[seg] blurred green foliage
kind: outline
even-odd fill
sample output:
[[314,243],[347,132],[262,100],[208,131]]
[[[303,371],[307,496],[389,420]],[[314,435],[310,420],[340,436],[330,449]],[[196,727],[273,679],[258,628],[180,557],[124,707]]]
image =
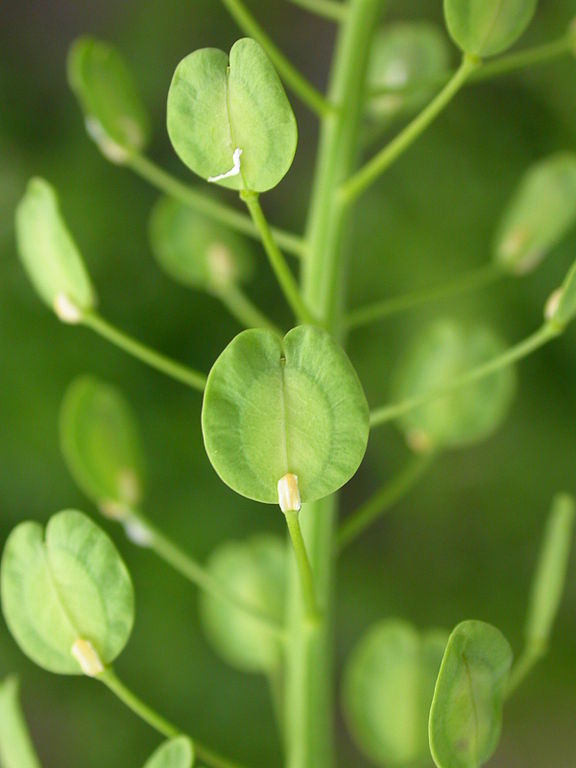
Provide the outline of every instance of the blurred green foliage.
[[[220,542],[283,529],[281,516],[232,494],[218,479],[202,451],[199,396],[139,366],[85,330],[64,327],[40,304],[26,280],[15,255],[12,213],[30,175],[45,175],[60,191],[63,211],[84,253],[107,317],[165,352],[206,371],[238,328],[214,299],[173,284],[155,265],[147,239],[147,216],[158,195],[129,173],[106,162],[85,134],[79,111],[66,85],[65,62],[69,43],[80,34],[92,33],[119,45],[136,72],[154,119],[153,156],[186,179],[189,175],[170,149],[165,130],[165,101],[174,66],[190,50],[211,45],[226,49],[240,36],[215,0],[142,0],[40,3],[10,0],[2,5],[0,87],[0,544],[14,525],[25,518],[45,522],[57,510],[71,506],[96,514],[68,476],[58,449],[57,413],[68,382],[80,372],[104,377],[127,393],[140,420],[150,466],[148,515],[203,560]],[[518,398],[506,426],[486,444],[445,456],[418,490],[342,558],[339,579],[337,658],[340,666],[370,623],[392,615],[405,617],[419,626],[453,626],[466,617],[493,622],[519,649],[530,580],[551,496],[558,490],[575,491],[576,349],[573,330],[520,367]],[[568,60],[466,90],[449,111],[359,206],[350,287],[352,305],[443,282],[489,260],[495,225],[524,168],[542,156],[576,146],[576,62]],[[117,667],[126,680],[175,722],[256,768],[279,765],[279,745],[265,681],[226,668],[209,648],[199,628],[197,594],[153,557],[122,540],[119,529],[109,528],[134,576],[137,601],[136,630]],[[2,623],[0,627],[0,678],[13,671],[22,677],[24,703],[44,766],[141,766],[159,739],[92,681],[55,678],[36,669],[20,654]],[[372,405],[387,401],[393,370],[408,340],[437,316],[453,315],[465,322],[487,320],[511,343],[539,326],[544,302],[573,261],[576,237],[573,233],[534,275],[382,323],[352,335],[350,349]],[[534,768],[572,765],[576,754],[574,673],[576,638],[576,582],[573,564],[550,655],[507,708],[503,740],[491,768]],[[253,0],[252,5],[283,48],[319,86],[325,81],[334,30],[280,0]],[[316,139],[316,122],[295,102],[301,137],[295,165],[283,184],[264,200],[273,223],[302,230]],[[389,426],[374,433],[365,465],[344,493],[344,515],[402,466],[407,451],[399,432]],[[576,0],[545,1],[522,44],[531,45],[557,37],[576,13]],[[251,295],[280,322],[288,319],[263,257]],[[441,3],[391,0],[389,19],[422,18],[441,22]],[[344,768],[364,765],[341,726],[339,755]]]

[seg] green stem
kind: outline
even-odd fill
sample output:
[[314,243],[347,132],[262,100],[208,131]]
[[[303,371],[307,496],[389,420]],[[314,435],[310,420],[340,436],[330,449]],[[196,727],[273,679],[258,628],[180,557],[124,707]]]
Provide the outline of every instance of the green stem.
[[306,608],[307,618],[310,623],[314,625],[320,621],[320,613],[316,598],[313,573],[300,526],[298,511],[285,511],[285,515],[299,576],[302,592],[303,601]]
[[241,196],[249,211],[256,227],[260,234],[265,251],[283,292],[297,319],[302,323],[315,324],[316,320],[310,311],[303,298],[297,282],[275,240],[260,205],[258,195],[251,192],[242,192]]
[[562,332],[548,322],[534,334],[497,357],[459,377],[443,388],[433,391],[421,396],[408,399],[376,410],[371,413],[370,422],[372,427],[380,426],[401,416],[417,408],[471,384],[517,362],[531,354],[557,337]]
[[361,327],[382,319],[387,318],[432,302],[468,293],[491,284],[505,276],[505,274],[497,264],[490,264],[441,286],[414,292],[402,296],[374,303],[350,312],[345,319],[346,327],[351,330]]
[[[146,157],[136,154],[129,157],[127,165],[142,178],[161,191],[208,218],[229,228],[254,239],[259,239],[259,233],[250,218],[246,215],[212,198],[204,192],[195,189],[185,184],[162,169]],[[274,237],[282,249],[294,256],[301,258],[305,255],[305,245],[303,239],[293,234],[277,228],[272,228]]]
[[[129,689],[117,676],[113,668],[109,667],[96,678],[106,686],[119,700],[135,714],[160,734],[169,739],[186,734],[167,720],[146,704]],[[209,749],[192,737],[188,737],[193,741],[196,757],[203,761],[212,768],[243,768],[240,764],[230,761]]]
[[277,326],[263,313],[259,309],[236,284],[230,284],[218,292],[217,296],[227,308],[231,315],[237,319],[239,323],[247,328],[263,328],[268,329],[282,336],[283,334],[282,330]]
[[111,343],[142,362],[172,378],[202,393],[206,383],[206,378],[204,374],[180,364],[168,358],[122,332],[95,313],[90,312],[85,314],[82,319],[82,324],[91,329]]
[[262,46],[283,79],[296,96],[314,112],[321,117],[334,111],[333,105],[328,102],[320,92],[315,89],[273,42],[261,26],[249,11],[241,0],[220,0],[241,29],[249,36],[255,39]]
[[[554,61],[565,56],[574,56],[574,44],[570,35],[565,35],[557,40],[532,48],[505,56],[488,62],[471,75],[466,85],[472,85]],[[405,85],[376,87],[371,92],[371,98],[389,94],[399,94],[427,87],[441,87],[447,83],[452,74],[445,76],[415,80]]]
[[529,675],[534,668],[545,654],[544,650],[539,650],[531,648],[526,648],[515,663],[511,672],[506,691],[506,698],[510,697]]
[[487,63],[482,68],[473,74],[470,83],[482,82],[491,79],[550,62],[566,55],[573,55],[574,43],[570,36],[566,35],[559,39],[527,50],[514,53]]
[[298,6],[315,14],[333,21],[340,22],[345,19],[347,12],[347,8],[343,3],[332,0],[288,0]]
[[397,503],[411,491],[431,465],[434,455],[429,453],[415,456],[391,482],[380,489],[342,524],[337,539],[337,548],[340,553],[345,549],[374,523],[387,512],[391,510]]
[[285,630],[278,622],[258,608],[233,594],[228,588],[217,580],[201,565],[177,546],[149,522],[139,511],[130,510],[126,523],[135,520],[144,530],[147,541],[146,546],[179,573],[200,589],[225,603],[236,610],[240,610],[262,625],[264,629],[279,639],[285,641]]
[[343,185],[340,191],[343,203],[347,206],[362,194],[397,160],[402,156],[447,107],[481,63],[478,59],[465,55],[461,66],[442,90],[433,100],[394,140],[383,149]]
[[[347,105],[341,112],[327,116],[322,120],[317,166],[313,185],[308,228],[308,255],[303,264],[303,291],[309,305],[338,340],[342,340],[341,329],[347,266],[345,243],[350,221],[350,209],[344,211],[337,199],[338,187],[356,167],[365,99],[366,71],[371,40],[381,9],[381,0],[350,0],[346,19],[340,26],[330,81],[329,98],[332,103]],[[288,586],[286,685],[287,768],[330,768],[334,765],[333,614],[335,576],[334,539],[338,499],[335,495],[303,506],[300,515],[302,530],[315,579],[316,595],[322,615],[322,621],[313,629],[308,625],[297,570],[292,568]]]

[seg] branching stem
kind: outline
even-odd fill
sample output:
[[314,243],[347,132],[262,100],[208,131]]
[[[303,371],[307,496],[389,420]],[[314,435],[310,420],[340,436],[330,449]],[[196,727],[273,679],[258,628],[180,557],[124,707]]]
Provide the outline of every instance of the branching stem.
[[505,353],[457,378],[445,387],[418,397],[412,398],[372,411],[370,421],[372,427],[380,426],[401,416],[419,407],[469,385],[515,363],[531,354],[557,337],[562,331],[548,322],[535,333],[523,341],[507,350]]
[[111,324],[93,312],[84,314],[82,324],[91,329],[111,343],[135,358],[173,379],[182,383],[202,393],[206,383],[205,375],[193,369],[187,367],[170,359],[129,336]]
[[337,548],[340,553],[345,549],[387,512],[391,510],[402,498],[406,496],[418,482],[432,464],[434,454],[428,453],[415,456],[392,481],[381,488],[366,502],[361,506],[342,524],[337,539]]
[[[109,667],[96,678],[105,685],[123,704],[160,734],[169,739],[182,735],[187,735],[146,704],[123,683],[117,676],[113,668]],[[240,764],[229,760],[212,751],[196,740],[190,737],[193,742],[196,756],[212,768],[243,768]]]
[[225,603],[235,610],[240,610],[262,625],[264,629],[282,641],[286,638],[283,626],[270,616],[264,613],[258,608],[229,591],[227,587],[214,578],[203,566],[181,549],[155,527],[138,510],[130,510],[129,520],[135,520],[143,528],[147,538],[147,546],[175,570],[204,592]]
[[303,299],[299,286],[275,240],[262,210],[257,193],[245,192],[240,195],[245,203],[260,234],[263,246],[268,256],[270,263],[287,300],[299,322],[311,324],[315,324],[316,320]]
[[[208,196],[202,191],[190,187],[168,173],[145,156],[136,154],[131,156],[127,164],[136,173],[156,188],[210,219],[229,228],[254,239],[259,239],[259,234],[250,217]],[[272,228],[274,238],[283,250],[299,258],[305,257],[305,243],[301,237],[277,228]]]
[[365,192],[388,168],[406,152],[409,147],[413,144],[447,107],[471,76],[481,65],[480,60],[466,55],[460,67],[442,90],[433,100],[394,140],[383,149],[341,187],[340,197],[344,205],[349,205]]
[[346,327],[350,330],[359,328],[378,321],[422,306],[429,303],[468,293],[491,284],[505,277],[506,273],[495,264],[490,264],[439,287],[417,291],[404,295],[370,304],[350,312],[345,319]]

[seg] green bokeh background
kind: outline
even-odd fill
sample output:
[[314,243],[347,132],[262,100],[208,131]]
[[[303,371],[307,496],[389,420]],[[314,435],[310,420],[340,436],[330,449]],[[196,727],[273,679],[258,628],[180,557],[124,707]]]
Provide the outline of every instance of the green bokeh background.
[[[61,326],[36,299],[16,260],[12,212],[30,174],[44,175],[60,190],[63,207],[100,293],[102,312],[122,327],[177,358],[206,370],[238,327],[213,299],[178,287],[155,267],[147,240],[147,216],[157,194],[125,170],[108,165],[88,139],[64,76],[67,46],[80,33],[96,34],[121,46],[136,72],[155,122],[152,156],[186,180],[187,174],[170,149],[165,130],[165,97],[175,64],[194,48],[210,45],[226,48],[240,35],[215,0],[98,0],[94,2],[7,0],[0,13],[0,544],[14,525],[28,517],[43,521],[60,508],[75,507],[95,514],[69,477],[58,450],[58,405],[71,378],[89,371],[123,388],[139,415],[149,462],[147,512],[153,520],[202,559],[220,542],[266,530],[283,535],[283,522],[276,510],[241,500],[219,482],[203,451],[199,425],[200,397],[122,355],[85,330]],[[576,491],[576,329],[566,336],[521,365],[519,395],[505,427],[485,445],[443,457],[419,489],[342,557],[339,575],[337,662],[340,667],[367,625],[386,616],[402,616],[421,626],[451,626],[468,617],[497,623],[519,650],[529,582],[549,503],[556,490]],[[350,294],[353,305],[447,280],[487,261],[498,215],[526,165],[553,151],[576,148],[576,62],[568,60],[467,90],[416,147],[361,202],[356,219]],[[266,681],[225,668],[208,646],[198,625],[197,596],[192,588],[146,552],[131,546],[108,524],[134,576],[138,600],[136,630],[117,667],[122,676],[158,708],[200,738],[256,768],[282,765]],[[45,768],[138,768],[159,738],[90,680],[58,678],[36,669],[24,658],[0,622],[0,677],[14,671],[22,678],[27,715]],[[576,253],[574,233],[534,275],[382,323],[352,336],[351,353],[373,405],[386,402],[391,374],[406,342],[432,318],[449,314],[467,321],[485,318],[512,343],[538,327],[547,295],[557,286]],[[573,561],[551,653],[506,709],[505,735],[491,768],[571,768],[576,762],[576,565]],[[334,30],[281,0],[253,0],[251,4],[282,46],[318,86],[324,86]],[[317,133],[314,119],[296,102],[301,137],[296,162],[285,182],[264,200],[271,221],[297,230],[303,228]],[[365,464],[344,492],[344,515],[401,467],[408,454],[398,433],[389,426],[374,433]],[[576,11],[575,0],[545,1],[522,44],[540,43],[561,34]],[[280,322],[289,320],[263,257],[250,294]],[[441,3],[390,0],[389,19],[429,17],[441,23]],[[365,766],[338,719],[339,762],[345,768]]]

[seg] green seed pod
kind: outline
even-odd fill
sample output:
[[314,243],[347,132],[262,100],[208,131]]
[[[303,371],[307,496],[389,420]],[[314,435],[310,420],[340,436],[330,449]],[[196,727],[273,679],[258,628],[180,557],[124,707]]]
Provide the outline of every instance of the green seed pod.
[[489,760],[498,745],[502,727],[502,709],[513,658],[509,643],[497,628],[479,621],[466,621],[457,626],[451,635],[445,652],[435,689],[430,715],[429,729],[430,747],[437,768],[479,768]]
[[34,662],[48,671],[61,674],[98,676],[121,652],[129,639],[134,619],[134,598],[131,580],[125,565],[109,537],[86,516],[76,511],[62,511],[51,518],[45,532],[39,523],[25,522],[16,527],[6,542],[1,565],[1,590],[2,606],[7,625],[22,651]]
[[574,531],[575,507],[574,499],[570,495],[562,494],[555,497],[547,525],[537,569],[532,587],[532,592],[525,634],[528,648],[537,654],[546,652],[549,639],[564,589]]
[[[257,609],[281,622],[284,615],[287,571],[286,548],[284,542],[272,536],[260,535],[243,542],[229,542],[222,545],[212,554],[208,563],[208,569],[212,576],[240,601]],[[201,595],[201,618],[207,635],[217,653],[234,668],[249,672],[269,672],[275,670],[281,662],[283,650],[280,642],[259,620],[207,593]]]
[[532,20],[537,6],[537,0],[444,0],[444,12],[448,29],[454,41],[465,53],[483,58],[496,55],[508,49],[518,40]]
[[534,269],[561,240],[576,223],[576,155],[569,153],[560,153],[547,158],[531,167],[525,175],[504,214],[496,236],[494,248],[494,257],[504,270],[513,274],[524,274]]
[[193,745],[189,738],[182,736],[170,740],[161,745],[146,762],[144,768],[192,768],[194,761],[194,752]]
[[60,436],[62,452],[72,475],[80,487],[99,507],[105,515],[121,518],[141,502],[143,485],[143,461],[136,419],[129,404],[119,390],[93,377],[84,376],[75,380],[68,389],[62,404],[60,419]]
[[356,742],[369,759],[382,767],[398,768],[424,764],[429,755],[428,736],[428,718],[436,681],[448,638],[448,632],[434,630],[420,634],[411,625],[399,620],[387,620],[371,628],[355,650],[345,670],[343,693],[343,703],[347,721]]
[[132,74],[122,57],[115,48],[104,42],[92,38],[82,37],[75,41],[70,49],[68,57],[68,77],[70,86],[77,97],[85,117],[88,133],[108,159],[117,163],[124,163],[132,153],[141,152],[147,144],[150,131],[149,119],[136,88]]
[[[420,452],[465,446],[486,438],[500,426],[510,407],[515,387],[514,369],[507,367],[486,378],[434,400],[402,416],[400,424],[411,447]],[[482,327],[467,329],[447,319],[436,323],[425,331],[408,350],[396,374],[393,387],[393,402],[422,397],[449,387],[450,383],[470,370],[503,352],[506,347],[490,329]]]
[[4,768],[42,768],[35,752],[21,708],[19,698],[19,685],[17,679],[12,677],[0,682],[0,765]]
[[561,288],[554,292],[546,305],[545,314],[547,321],[562,330],[576,317],[576,261],[568,273]]
[[217,49],[201,49],[187,56],[177,67],[168,96],[168,131],[174,148],[181,159],[192,171],[206,180],[232,189],[263,192],[277,186],[292,165],[297,143],[297,126],[290,104],[275,70],[261,46],[254,40],[245,37],[234,44],[229,55]]
[[166,196],[160,200],[153,210],[150,221],[150,238],[153,251],[161,267],[175,280],[189,287],[217,294],[224,290],[231,284],[241,284],[247,282],[253,272],[254,261],[252,251],[244,238],[213,223],[186,206]]
[[434,93],[436,83],[449,69],[449,52],[445,35],[435,26],[425,22],[416,23],[398,23],[385,28],[377,33],[372,45],[368,74],[369,90],[390,89],[390,92],[371,99],[369,105],[372,116],[389,120],[395,117],[418,110]]
[[297,476],[302,502],[313,501],[333,493],[354,475],[365,453],[369,430],[369,412],[365,396],[357,376],[347,356],[326,331],[313,326],[300,326],[290,331],[283,339],[271,331],[249,330],[238,335],[219,356],[209,375],[203,400],[202,425],[205,445],[209,459],[222,480],[239,494],[266,503],[279,503],[278,483],[287,475]]
[[73,323],[81,322],[83,314],[94,307],[96,300],[94,291],[79,251],[66,226],[61,214],[56,193],[50,184],[39,178],[34,178],[29,183],[25,194],[18,207],[16,215],[16,231],[20,258],[29,277],[40,297],[64,322]]

